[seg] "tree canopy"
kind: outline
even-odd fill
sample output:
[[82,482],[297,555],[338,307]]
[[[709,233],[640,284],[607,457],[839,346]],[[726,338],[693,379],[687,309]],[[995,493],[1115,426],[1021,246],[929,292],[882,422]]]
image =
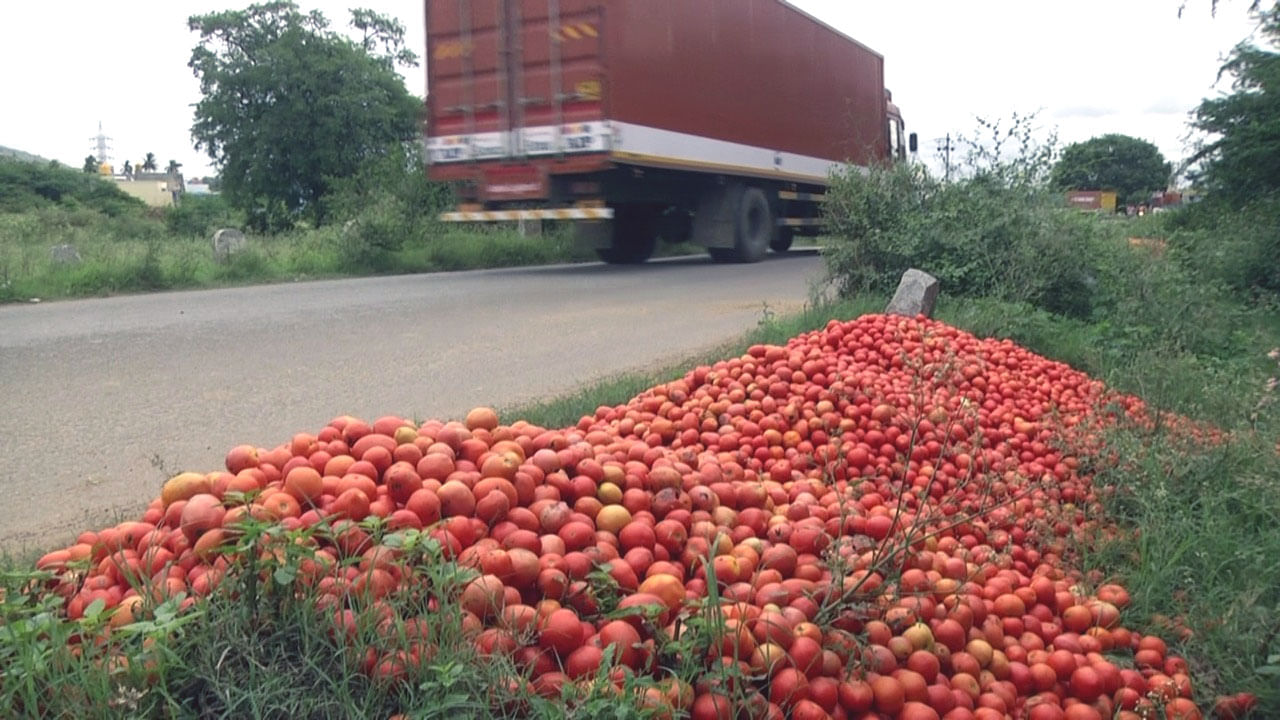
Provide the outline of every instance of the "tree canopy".
[[1211,135],[1195,156],[1202,164],[1203,188],[1210,194],[1238,204],[1260,196],[1280,192],[1280,53],[1273,48],[1280,47],[1280,2],[1260,15],[1259,33],[1270,47],[1244,43],[1235,47],[1219,74],[1232,76],[1231,94],[1204,100],[1195,112],[1193,124],[1198,129]]
[[192,134],[198,148],[206,151],[218,169],[226,198],[245,212],[259,229],[286,227],[305,214],[317,225],[326,221],[325,195],[334,179],[352,175],[364,163],[382,156],[390,146],[415,137],[421,102],[409,94],[395,70],[396,64],[416,64],[417,56],[403,47],[404,29],[400,23],[367,10],[353,10],[351,26],[364,35],[358,42],[330,28],[328,20],[319,12],[302,13],[293,2],[268,2],[242,10],[217,12],[189,18],[189,28],[200,35],[200,43],[193,49],[189,64],[200,82],[203,97],[196,107]]
[[1068,146],[1064,149],[1051,174],[1051,183],[1059,189],[1078,190],[1108,189],[1117,191],[1117,199],[1120,203],[1145,201],[1147,193],[1163,189],[1167,186],[1171,169],[1156,146],[1147,141],[1120,134],[1108,134]]

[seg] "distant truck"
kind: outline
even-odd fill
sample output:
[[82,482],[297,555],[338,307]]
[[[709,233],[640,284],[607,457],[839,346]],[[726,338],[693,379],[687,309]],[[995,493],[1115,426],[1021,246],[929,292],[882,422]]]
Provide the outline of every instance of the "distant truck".
[[1116,212],[1117,204],[1117,192],[1108,190],[1075,190],[1067,192],[1067,202],[1072,207],[1084,210],[1103,211],[1112,213]]
[[833,168],[848,164],[863,166],[906,158],[903,119],[884,86],[884,60],[878,53],[782,0],[426,0],[428,86],[426,140],[430,178],[454,184],[460,206],[441,217],[451,222],[574,220],[578,235],[610,263],[641,263],[652,255],[658,240],[701,244],[716,261],[758,262],[770,248],[785,253],[795,235],[816,234],[822,222],[818,208]]

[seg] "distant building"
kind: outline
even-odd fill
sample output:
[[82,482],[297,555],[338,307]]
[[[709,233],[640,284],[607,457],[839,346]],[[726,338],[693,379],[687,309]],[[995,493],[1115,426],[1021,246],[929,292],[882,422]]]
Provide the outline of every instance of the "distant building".
[[151,207],[168,207],[178,204],[180,197],[185,191],[185,181],[180,173],[175,174],[148,172],[135,172],[131,175],[111,175],[118,188],[130,195],[138,198]]

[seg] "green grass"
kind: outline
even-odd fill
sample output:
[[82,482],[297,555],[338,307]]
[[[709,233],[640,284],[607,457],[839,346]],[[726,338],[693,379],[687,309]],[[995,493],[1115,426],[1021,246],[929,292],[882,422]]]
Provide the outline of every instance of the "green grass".
[[[194,228],[236,224],[219,204],[191,200],[183,209],[191,214],[168,217],[154,211],[127,213],[112,217],[88,208],[44,207],[23,212],[0,212],[0,303],[69,298],[358,276],[435,272],[596,261],[594,250],[575,242],[568,224],[549,224],[542,236],[524,237],[509,225],[401,224],[347,232],[342,225],[297,229],[277,234],[249,235],[247,248],[224,263],[215,262],[209,233]],[[60,264],[51,257],[51,247],[66,244],[76,247],[81,262]],[[659,247],[658,257],[703,252],[702,248],[686,244]]]
[[[1132,533],[1086,557],[1086,567],[1123,580],[1135,600],[1127,618],[1134,626],[1152,628],[1190,661],[1193,679],[1203,693],[1250,691],[1260,696],[1260,717],[1275,717],[1280,705],[1276,676],[1280,671],[1280,582],[1280,462],[1277,458],[1275,424],[1264,434],[1243,430],[1220,447],[1191,447],[1168,432],[1115,431],[1108,436],[1110,449],[1127,459],[1121,467],[1099,467],[1098,481],[1116,492],[1107,512]],[[1178,626],[1187,628],[1192,634],[1184,638]]]
[[[378,250],[345,235],[340,228],[303,229],[272,236],[249,236],[248,248],[223,265],[214,261],[210,241],[201,237],[168,235],[159,224],[127,218],[98,221],[93,216],[50,212],[0,216],[0,302],[95,296],[162,290],[200,288],[352,276],[462,270],[596,260],[592,250],[576,246],[565,229],[526,239],[510,228],[435,226],[394,250]],[[83,262],[61,265],[51,260],[50,247],[65,243],[75,246]]]

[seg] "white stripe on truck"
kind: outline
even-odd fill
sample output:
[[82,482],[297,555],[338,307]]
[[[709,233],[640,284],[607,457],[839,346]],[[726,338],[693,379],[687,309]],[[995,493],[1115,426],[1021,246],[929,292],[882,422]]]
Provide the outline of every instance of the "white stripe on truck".
[[672,165],[686,164],[712,166],[707,168],[730,174],[735,170],[749,171],[767,176],[774,175],[788,179],[801,179],[825,186],[831,171],[846,165],[837,161],[716,139],[702,136],[622,122],[612,122],[612,154],[618,159],[626,161],[633,154],[638,164],[657,161]]
[[598,121],[589,123],[525,128],[518,132],[494,132],[469,135],[436,136],[427,138],[429,160],[433,165],[476,160],[511,160],[517,158],[516,145],[521,145],[522,157],[535,157],[539,155],[608,152],[614,159],[622,162],[679,167],[722,173],[748,172],[754,175],[825,185],[832,170],[847,166],[843,162],[618,121]]
[[439,219],[445,222],[506,222],[522,220],[599,220],[612,219],[614,212],[612,208],[552,208],[550,209],[498,210],[490,211],[457,211],[441,213]]

